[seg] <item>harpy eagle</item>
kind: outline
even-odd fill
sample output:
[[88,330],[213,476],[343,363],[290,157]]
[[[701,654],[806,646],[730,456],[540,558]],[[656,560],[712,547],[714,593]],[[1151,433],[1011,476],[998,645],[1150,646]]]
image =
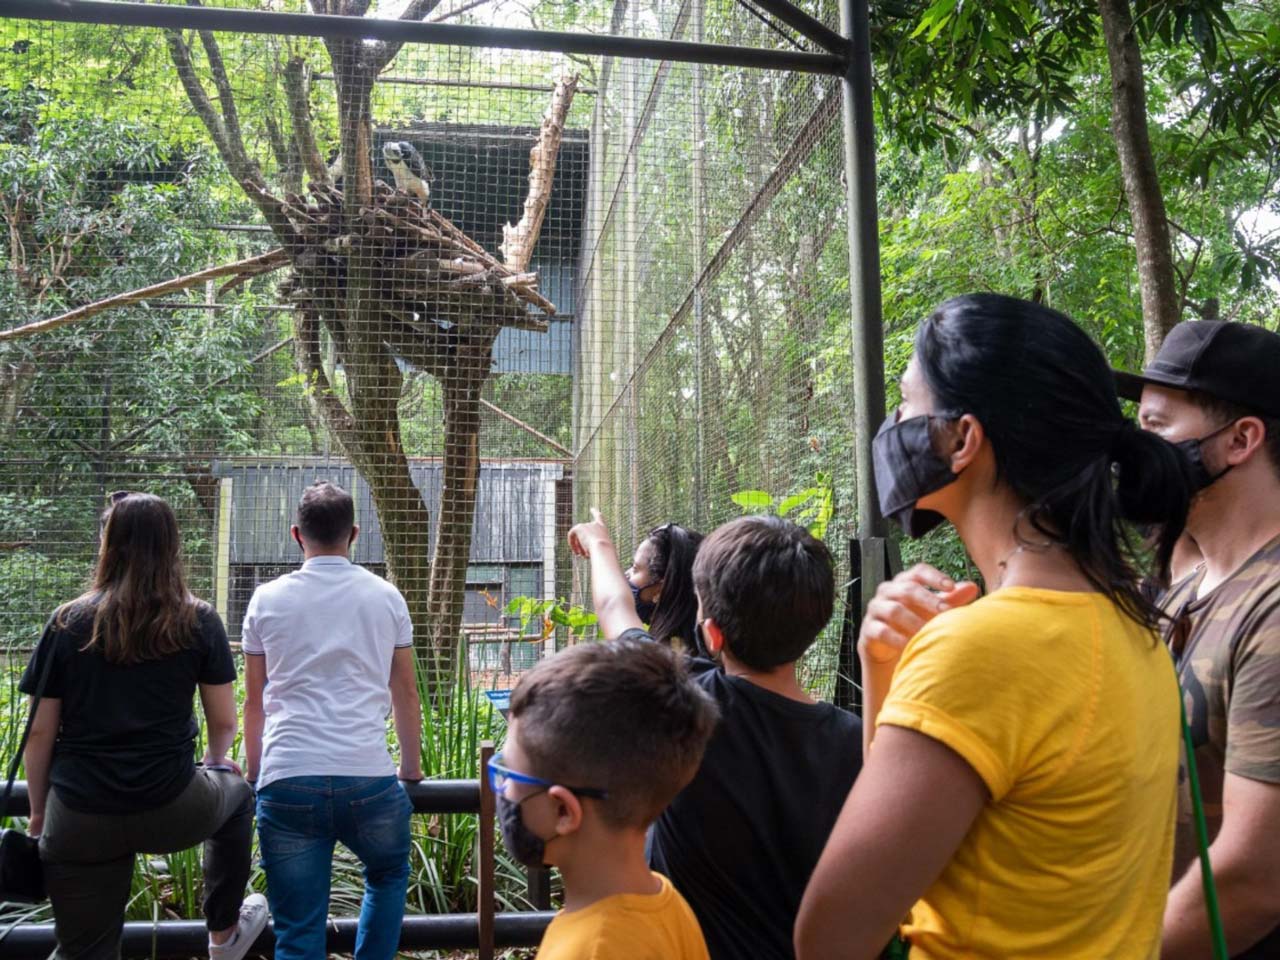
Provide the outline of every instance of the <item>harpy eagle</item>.
[[407,141],[388,141],[383,146],[383,156],[393,175],[396,188],[418,197],[425,204],[429,203],[430,195],[430,184],[434,178],[416,149]]

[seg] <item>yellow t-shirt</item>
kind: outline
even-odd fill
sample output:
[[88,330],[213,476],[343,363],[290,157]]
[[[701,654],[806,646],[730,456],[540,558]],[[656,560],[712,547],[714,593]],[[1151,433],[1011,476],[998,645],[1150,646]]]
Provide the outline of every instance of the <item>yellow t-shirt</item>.
[[983,779],[992,795],[944,871],[915,906],[903,930],[912,943],[911,960],[1049,958],[1055,960],[1158,957],[1163,910],[1170,880],[1180,738],[1178,688],[1169,654],[1153,633],[1141,627],[1102,595],[1010,587],[932,620],[906,647],[877,722],[918,730],[958,752]]
[[653,873],[661,882],[661,890],[654,895],[627,894],[608,897],[580,910],[569,913],[561,912],[549,923],[537,953],[538,960],[710,960],[700,927],[689,905],[665,876]]

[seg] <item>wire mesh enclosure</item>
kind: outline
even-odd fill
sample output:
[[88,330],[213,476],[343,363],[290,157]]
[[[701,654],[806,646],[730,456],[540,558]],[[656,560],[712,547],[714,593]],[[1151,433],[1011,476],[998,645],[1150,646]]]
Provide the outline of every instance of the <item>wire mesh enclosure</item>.
[[[96,551],[99,513],[112,490],[161,494],[179,512],[192,588],[221,612],[234,639],[252,587],[300,562],[287,528],[305,484],[329,478],[354,492],[361,533],[353,558],[392,578],[409,603],[425,669],[445,679],[462,663],[491,682],[589,630],[573,610],[590,599],[564,545],[569,523],[600,507],[625,557],[652,526],[672,520],[704,532],[745,511],[783,513],[825,537],[844,570],[855,523],[854,376],[841,83],[836,59],[758,7],[722,0],[552,5],[384,3],[372,15],[415,12],[429,23],[535,26],[787,53],[802,70],[581,53],[543,52],[346,36],[129,25],[101,3],[94,24],[11,18],[0,24],[0,200],[4,222],[0,384],[0,642],[10,651],[29,650],[51,609],[80,592]],[[814,690],[830,695],[841,611],[808,663]],[[301,13],[301,2],[240,0],[211,7]],[[814,11],[834,28],[834,7]]]

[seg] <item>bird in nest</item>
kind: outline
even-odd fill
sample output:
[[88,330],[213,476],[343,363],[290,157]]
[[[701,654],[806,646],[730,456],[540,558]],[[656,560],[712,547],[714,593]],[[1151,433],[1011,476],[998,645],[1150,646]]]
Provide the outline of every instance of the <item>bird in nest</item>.
[[407,141],[389,141],[383,144],[383,156],[393,176],[396,188],[419,198],[424,204],[428,204],[430,199],[430,184],[434,179],[432,174],[413,145]]

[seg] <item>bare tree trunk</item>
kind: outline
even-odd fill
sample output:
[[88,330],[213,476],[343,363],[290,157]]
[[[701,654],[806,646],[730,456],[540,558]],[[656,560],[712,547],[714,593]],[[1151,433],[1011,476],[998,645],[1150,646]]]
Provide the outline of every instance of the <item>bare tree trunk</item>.
[[1112,109],[1112,129],[1115,140],[1134,231],[1146,345],[1146,359],[1150,360],[1169,331],[1181,318],[1167,214],[1149,137],[1143,66],[1134,26],[1129,0],[1098,0],[1111,73]]
[[[481,392],[489,372],[489,359],[493,337],[487,334],[476,338],[465,347],[475,360],[469,363],[460,358],[455,371],[442,380],[445,443],[437,535],[432,561],[428,601],[429,619],[436,669],[451,668],[453,661],[445,656],[457,650],[461,638],[465,593],[466,570],[469,563],[480,467]],[[438,681],[447,680],[447,675],[432,678]]]

